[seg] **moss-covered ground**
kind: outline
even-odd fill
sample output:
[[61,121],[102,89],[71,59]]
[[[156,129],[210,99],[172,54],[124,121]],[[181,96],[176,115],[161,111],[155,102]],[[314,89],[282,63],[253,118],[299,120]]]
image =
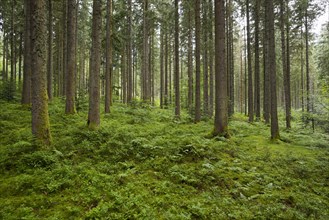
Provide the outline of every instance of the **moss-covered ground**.
[[49,150],[35,146],[30,130],[30,110],[17,104],[1,102],[0,123],[0,219],[239,219],[329,219],[329,137],[319,131],[314,132],[298,123],[296,115],[291,132],[281,129],[282,140],[273,142],[269,139],[269,127],[262,122],[248,123],[245,116],[237,114],[230,122],[229,127],[232,136],[229,140],[222,138],[209,138],[213,127],[213,120],[205,120],[198,124],[193,124],[186,113],[179,122],[173,119],[173,111],[144,106],[135,108],[115,104],[110,115],[102,115],[101,128],[96,131],[89,131],[86,126],[87,112],[82,111],[75,115],[65,115],[63,102],[57,99],[49,106],[53,144]]

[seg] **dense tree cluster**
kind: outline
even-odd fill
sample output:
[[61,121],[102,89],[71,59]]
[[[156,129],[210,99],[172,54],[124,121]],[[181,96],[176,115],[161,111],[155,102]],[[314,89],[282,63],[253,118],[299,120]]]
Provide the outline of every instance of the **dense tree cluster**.
[[271,139],[280,139],[278,117],[278,108],[284,108],[287,129],[291,128],[291,108],[306,111],[306,123],[313,122],[316,113],[322,114],[328,110],[328,47],[328,27],[315,45],[310,30],[316,19],[323,11],[324,2],[313,0],[262,0],[217,0],[170,1],[166,0],[69,0],[2,0],[0,8],[1,35],[1,88],[2,98],[13,100],[18,91],[21,95],[21,104],[26,105],[32,104],[32,133],[45,144],[51,143],[49,119],[47,104],[55,97],[65,97],[66,103],[65,114],[74,114],[79,111],[81,98],[89,97],[88,127],[95,130],[100,126],[101,102],[105,103],[105,113],[110,113],[112,104],[117,101],[130,105],[135,102],[140,101],[163,108],[174,108],[175,118],[180,119],[181,108],[187,110],[196,124],[205,118],[214,118],[214,134],[229,137],[228,120],[236,112],[247,114],[250,122],[262,120],[271,124]]

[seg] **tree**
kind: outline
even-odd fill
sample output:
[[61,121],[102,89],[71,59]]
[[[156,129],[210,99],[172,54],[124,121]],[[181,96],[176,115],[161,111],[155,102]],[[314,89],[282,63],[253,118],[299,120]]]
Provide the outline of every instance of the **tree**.
[[25,23],[24,28],[24,51],[23,72],[23,81],[22,98],[21,103],[24,104],[30,104],[31,102],[31,68],[32,64],[31,55],[31,17],[32,19],[31,10],[31,0],[24,0]]
[[195,70],[195,97],[195,123],[200,122],[201,118],[201,103],[200,84],[200,43],[200,31],[201,27],[200,20],[200,0],[195,0]]
[[[110,109],[112,92],[112,50],[111,41],[112,43],[111,34],[111,30],[112,10],[112,0],[107,0],[107,6],[106,33],[106,50],[105,54],[106,58],[105,77],[105,113],[110,113]],[[131,3],[131,0],[128,1]]]
[[224,0],[216,0],[215,3],[215,73],[215,122],[214,130],[213,134],[228,137],[228,112],[227,81],[225,57],[225,9]]
[[178,0],[175,0],[175,116],[176,118],[180,118],[180,92],[179,73],[179,13]]
[[100,73],[101,51],[101,38],[102,16],[101,10],[102,8],[102,0],[93,0],[92,24],[92,40],[90,62],[89,93],[89,105],[88,120],[87,124],[90,129],[97,129],[100,124]]
[[128,0],[128,31],[127,36],[128,34],[127,45],[127,103],[130,103],[132,100],[133,87],[132,70],[132,1],[130,0]]
[[46,0],[35,0],[30,2],[31,10],[31,43],[32,71],[32,133],[42,144],[49,145],[51,142],[50,126],[49,122],[48,109],[47,85],[46,70],[46,56],[47,58],[46,42],[47,38],[46,33]]
[[266,67],[270,77],[270,81],[271,103],[271,139],[280,139],[278,122],[277,107],[277,102],[276,81],[276,63],[275,44],[275,40],[274,19],[274,13],[273,0],[266,0],[266,18],[268,21],[268,40],[267,38],[268,44],[268,66]]
[[251,36],[250,17],[249,13],[250,14],[249,10],[250,6],[249,0],[246,1],[247,19],[247,44],[248,62],[248,110],[249,122],[253,122],[254,118],[253,95],[253,85],[252,78],[253,80],[252,73],[252,66],[251,42]]
[[68,114],[74,114],[75,112],[75,86],[76,64],[76,19],[76,15],[77,9],[76,11],[77,4],[76,0],[71,0],[69,1],[68,2],[68,9],[67,30],[68,30],[67,35],[67,61],[66,84],[66,104],[65,113]]
[[286,21],[286,17],[285,2],[282,0],[280,2],[280,22],[281,42],[281,46],[282,64],[284,87],[285,102],[286,122],[286,126],[287,128],[291,128],[291,122],[290,124],[291,118],[291,110],[290,89],[290,74],[288,71],[288,56],[289,58],[288,49],[288,45],[289,35],[288,37],[289,32],[288,31],[287,36],[288,40],[286,42],[285,32],[285,28],[289,29],[287,28],[289,27],[285,27]]
[[52,86],[53,86],[52,77],[53,67],[52,69],[53,56],[52,52],[53,34],[53,13],[52,0],[48,0],[48,51],[47,70],[47,92],[49,100],[50,101],[51,101],[53,97]]
[[260,66],[259,39],[259,22],[260,0],[256,0],[255,7],[255,84],[255,89],[254,94],[255,92],[254,99],[254,108],[256,115],[256,119],[259,120],[260,120],[260,74]]

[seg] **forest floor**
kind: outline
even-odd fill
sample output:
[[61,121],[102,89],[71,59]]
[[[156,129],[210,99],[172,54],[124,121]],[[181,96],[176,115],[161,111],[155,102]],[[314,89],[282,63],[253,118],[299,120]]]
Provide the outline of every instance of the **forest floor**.
[[163,110],[146,106],[131,107],[115,104],[110,115],[102,114],[101,127],[98,131],[89,131],[86,126],[87,113],[86,109],[75,115],[64,115],[64,101],[56,100],[49,106],[53,144],[51,150],[41,149],[34,145],[30,129],[31,116],[29,110],[18,104],[1,102],[0,127],[0,219],[199,219],[329,219],[329,136],[319,131],[315,132],[299,123],[296,115],[291,132],[281,129],[282,140],[274,142],[269,139],[269,127],[262,122],[248,123],[245,116],[237,114],[230,122],[229,127],[232,136],[229,140],[222,138],[209,138],[213,125],[213,120],[205,120],[195,125],[186,113],[180,121],[174,121],[172,110]]

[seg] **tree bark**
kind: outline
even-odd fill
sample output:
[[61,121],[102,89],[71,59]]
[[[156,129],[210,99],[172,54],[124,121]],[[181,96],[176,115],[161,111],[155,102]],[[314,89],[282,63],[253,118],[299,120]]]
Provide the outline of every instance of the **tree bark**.
[[203,43],[204,41],[203,50],[203,111],[204,115],[208,116],[209,114],[209,89],[208,82],[209,84],[208,71],[208,46],[207,48],[208,40],[208,29],[207,20],[208,22],[207,2],[205,1],[203,1]]
[[[106,83],[105,88],[105,113],[110,113],[111,108],[110,110],[112,91],[112,51],[111,40],[112,42],[111,35],[111,30],[112,10],[112,0],[107,0],[107,10],[106,29],[106,51],[105,57],[106,55],[105,79]],[[129,1],[131,5],[131,0],[129,0]]]
[[209,91],[210,89],[209,96],[209,116],[211,117],[213,116],[214,102],[214,70],[213,72],[214,66],[214,52],[213,47],[214,43],[213,38],[213,18],[214,20],[213,11],[213,6],[212,8],[213,3],[212,0],[209,0],[209,12],[210,16],[209,23],[210,28],[209,29],[209,45],[208,43],[209,51]]
[[31,36],[32,78],[32,133],[42,144],[46,145],[50,145],[51,141],[50,126],[49,122],[48,109],[47,85],[46,66],[46,59],[47,55],[46,44],[47,39],[46,32],[46,1],[42,0],[35,0],[30,2],[31,10]]
[[224,0],[216,0],[215,3],[215,72],[216,70],[215,79],[215,113],[214,130],[213,135],[218,135],[228,137],[228,108],[227,85],[227,81],[225,57],[225,52],[226,54],[225,47],[225,9]]
[[24,51],[23,72],[23,83],[22,98],[21,103],[27,105],[31,103],[31,68],[32,64],[31,55],[32,51],[31,50],[31,17],[32,19],[31,12],[31,0],[25,0],[24,3],[25,18],[24,37]]
[[127,103],[131,103],[132,99],[133,88],[132,69],[132,0],[128,0],[128,35],[127,54]]
[[48,43],[48,51],[47,70],[47,92],[49,100],[50,102],[53,98],[52,85],[52,74],[53,70],[52,61],[53,59],[52,54],[53,32],[53,25],[52,4],[52,0],[48,0]]
[[189,6],[188,13],[188,18],[189,16],[188,23],[188,109],[191,113],[193,102],[193,56],[192,33],[192,13],[191,6]]
[[254,99],[254,108],[256,116],[256,121],[260,120],[260,74],[260,66],[259,39],[259,18],[260,4],[260,0],[256,0],[255,11],[255,82]]
[[[290,63],[289,44],[289,26],[287,25],[285,29],[285,24],[288,24],[287,18],[285,15],[288,13],[285,9],[285,4],[284,0],[280,0],[280,18],[281,40],[282,60],[283,74],[284,92],[285,102],[286,124],[286,128],[291,128],[291,108],[290,87]],[[285,36],[285,31],[287,31],[287,36]]]
[[71,0],[69,1],[68,2],[68,9],[67,30],[68,30],[67,35],[67,62],[66,85],[66,104],[65,113],[68,114],[74,114],[75,112],[75,83],[76,61],[76,31],[75,33],[76,25],[76,9],[77,5],[76,0]]
[[247,9],[247,42],[248,60],[248,110],[249,122],[253,122],[254,120],[253,97],[253,84],[252,63],[251,44],[251,40],[250,16],[249,7],[250,9],[249,0],[246,1]]
[[271,102],[271,139],[280,139],[278,122],[277,107],[277,103],[276,82],[276,63],[275,44],[275,40],[274,19],[274,13],[273,0],[266,0],[266,4],[267,10],[266,19],[268,19],[268,26],[269,24],[268,31],[268,67],[267,67],[270,77]]
[[89,101],[88,124],[89,129],[97,129],[100,124],[100,73],[101,51],[101,38],[102,16],[101,10],[102,8],[102,0],[93,0],[92,24],[92,39],[91,52],[90,63],[89,68],[90,66],[89,89]]
[[180,118],[180,88],[179,69],[179,11],[178,0],[175,0],[175,81],[175,116],[176,118]]
[[200,122],[201,118],[201,103],[200,84],[200,28],[201,24],[200,23],[200,0],[195,0],[195,59],[196,67],[195,65],[196,70],[196,74],[195,79],[196,83],[195,84],[195,123]]
[[309,36],[308,17],[308,13],[307,11],[308,5],[305,10],[306,10],[305,13],[305,35],[306,53],[306,73],[306,110],[309,114],[311,108],[310,99],[310,76],[309,59]]

